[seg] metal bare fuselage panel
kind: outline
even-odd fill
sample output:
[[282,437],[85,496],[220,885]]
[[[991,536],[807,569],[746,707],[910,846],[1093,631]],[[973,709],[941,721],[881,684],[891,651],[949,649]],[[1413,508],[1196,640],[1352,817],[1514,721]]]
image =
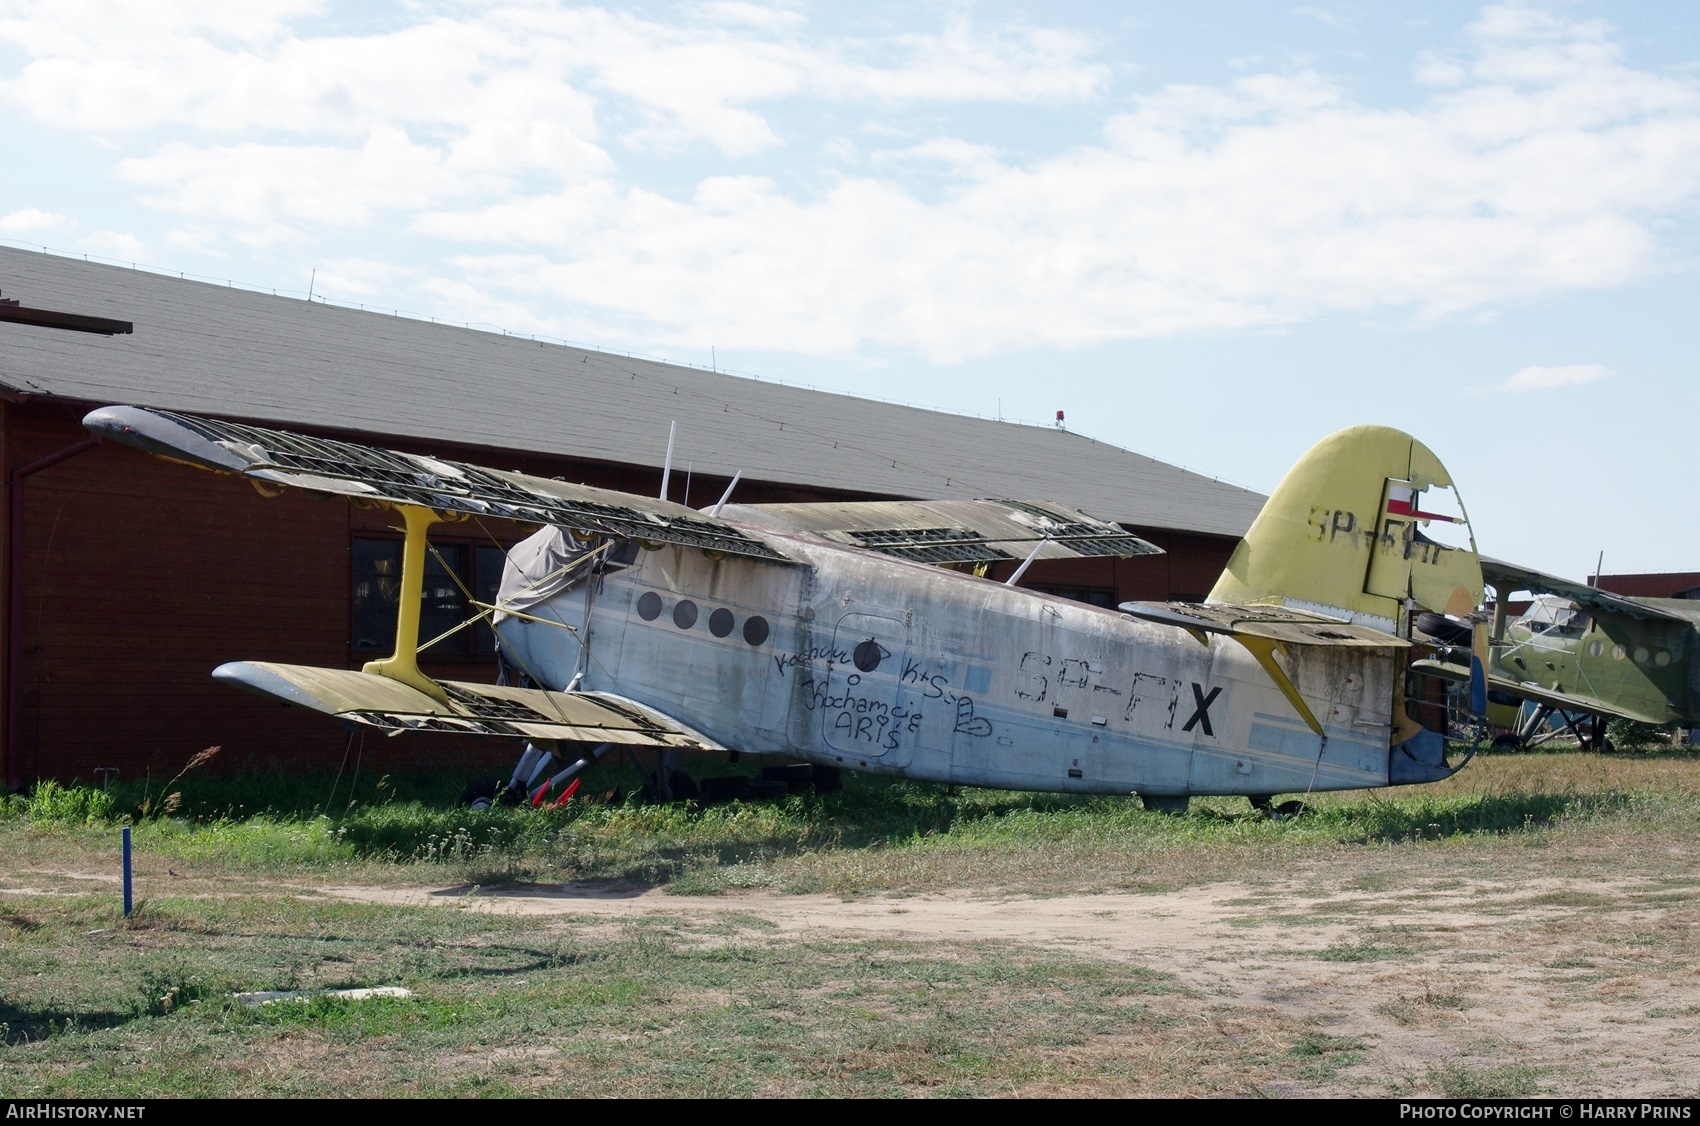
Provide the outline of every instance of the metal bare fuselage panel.
[[1309,730],[1254,658],[1230,638],[1212,637],[1202,644],[1191,632],[914,563],[793,539],[785,547],[804,566],[780,567],[673,546],[643,552],[634,566],[581,583],[530,611],[574,626],[579,632],[512,618],[498,626],[509,657],[547,687],[610,692],[651,705],[732,748],[933,781],[1033,790],[1160,795],[1274,793],[1387,785],[1395,650],[1293,646],[1286,661],[1290,676],[1328,733],[1326,743]]

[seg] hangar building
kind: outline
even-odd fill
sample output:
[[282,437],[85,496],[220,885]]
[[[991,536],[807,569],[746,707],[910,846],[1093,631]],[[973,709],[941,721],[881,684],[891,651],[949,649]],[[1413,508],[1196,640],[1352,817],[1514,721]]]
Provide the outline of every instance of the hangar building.
[[[304,768],[339,762],[349,738],[332,722],[215,684],[208,672],[227,659],[258,659],[354,668],[388,649],[399,532],[394,514],[292,491],[264,499],[245,481],[199,472],[89,439],[79,420],[92,407],[122,402],[280,427],[656,496],[670,422],[679,423],[671,499],[708,506],[741,469],[738,501],[991,497],[1056,499],[1118,523],[1167,549],[1164,556],[1035,564],[1022,584],[1093,602],[1203,597],[1262,503],[1262,495],[1067,431],[915,408],[464,327],[311,301],[0,246],[0,298],[24,307],[133,321],[132,335],[98,336],[0,317],[0,453],[7,475],[3,587],[7,591],[0,746],[7,782],[177,770],[196,750],[219,744],[225,766]],[[476,589],[492,590],[513,527],[461,524],[432,534],[445,563]],[[494,677],[490,634],[467,631],[422,657],[429,673],[471,681]],[[383,764],[481,754],[506,761],[513,751],[417,737],[382,741]],[[439,614],[459,614],[461,594],[445,575],[426,595]]]

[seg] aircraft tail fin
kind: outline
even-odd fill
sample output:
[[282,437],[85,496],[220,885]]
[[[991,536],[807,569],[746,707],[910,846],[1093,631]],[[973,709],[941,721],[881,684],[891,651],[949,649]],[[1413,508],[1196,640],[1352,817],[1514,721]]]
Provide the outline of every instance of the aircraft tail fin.
[[1283,479],[1233,554],[1210,596],[1211,602],[1287,606],[1396,633],[1409,606],[1461,617],[1470,613],[1482,599],[1483,576],[1468,521],[1445,468],[1431,450],[1406,433],[1384,426],[1355,426],[1328,436],[1307,452]]

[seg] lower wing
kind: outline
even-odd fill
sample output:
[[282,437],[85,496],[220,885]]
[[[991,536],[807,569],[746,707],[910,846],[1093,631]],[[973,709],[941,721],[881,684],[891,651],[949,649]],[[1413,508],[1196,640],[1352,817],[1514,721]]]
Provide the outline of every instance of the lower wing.
[[392,732],[425,731],[707,750],[727,750],[717,741],[660,712],[626,698],[606,693],[561,692],[450,681],[435,682],[445,691],[446,703],[392,678],[358,671],[264,662],[233,662],[220,666],[213,674],[216,679],[295,705],[306,707],[344,720]]

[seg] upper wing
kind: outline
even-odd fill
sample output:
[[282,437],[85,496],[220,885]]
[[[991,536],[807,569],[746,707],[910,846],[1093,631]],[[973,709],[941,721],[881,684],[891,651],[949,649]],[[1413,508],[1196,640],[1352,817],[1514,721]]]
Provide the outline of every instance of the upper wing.
[[258,481],[447,512],[561,526],[582,533],[678,544],[779,562],[789,561],[767,544],[735,528],[671,502],[408,453],[147,408],[114,405],[91,412],[83,421],[88,430],[156,455],[208,469],[242,474]]
[[984,562],[1025,559],[1039,543],[1037,559],[1060,559],[1094,556],[1126,557],[1162,553],[1162,549],[1115,525],[1058,502],[1002,500],[930,500],[733,505],[725,511],[757,525],[809,532],[845,545],[929,563]]
[[1488,557],[1481,557],[1481,563],[1484,579],[1503,595],[1515,589],[1560,595],[1590,609],[1625,614],[1642,620],[1659,620],[1688,623],[1692,620],[1650,602],[1610,593],[1588,585],[1535,571]]
[[562,692],[441,680],[447,703],[392,678],[364,672],[265,662],[232,662],[218,667],[212,675],[222,681],[348,721],[389,731],[421,730],[540,739],[554,739],[707,750],[726,750],[722,744],[656,710],[623,697],[605,693]]

